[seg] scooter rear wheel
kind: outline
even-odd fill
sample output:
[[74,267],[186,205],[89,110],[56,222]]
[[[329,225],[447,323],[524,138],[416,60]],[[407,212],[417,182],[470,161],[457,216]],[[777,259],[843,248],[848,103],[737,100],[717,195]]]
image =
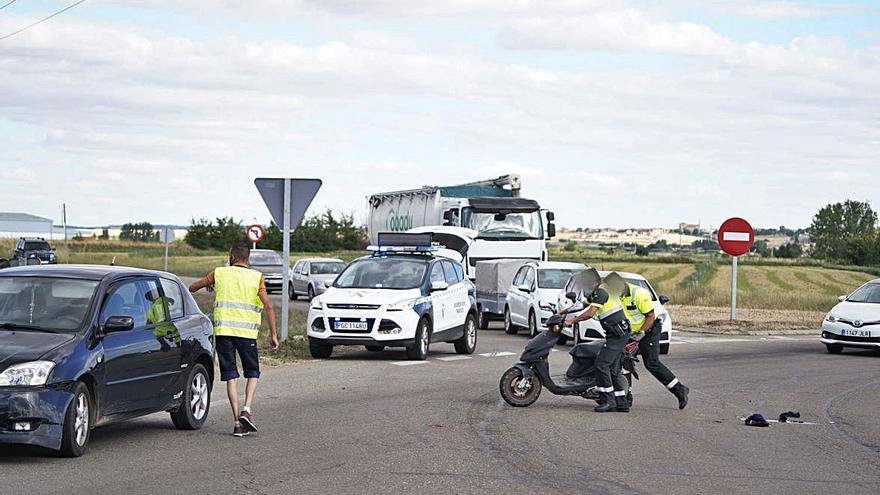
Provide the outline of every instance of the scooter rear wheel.
[[503,374],[500,383],[500,392],[504,400],[513,407],[526,407],[531,405],[539,398],[542,388],[540,380],[534,375],[529,379],[524,379],[522,370],[517,367],[512,367]]

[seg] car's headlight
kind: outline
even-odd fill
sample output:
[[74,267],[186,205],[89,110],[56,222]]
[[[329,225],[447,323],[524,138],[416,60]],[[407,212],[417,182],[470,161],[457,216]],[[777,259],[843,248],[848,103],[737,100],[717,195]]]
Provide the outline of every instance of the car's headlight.
[[833,323],[838,321],[838,318],[830,313],[825,317],[826,321],[831,322]]
[[50,374],[56,363],[49,361],[34,361],[15,365],[9,367],[0,374],[0,386],[38,386],[45,385]]
[[541,310],[552,312],[556,312],[556,308],[554,304],[542,301],[538,303]]
[[316,310],[323,310],[323,303],[320,297],[317,297],[312,299],[311,304],[311,309]]
[[412,309],[416,303],[417,299],[413,298],[414,299],[409,299],[390,304],[386,308],[387,311],[403,311]]

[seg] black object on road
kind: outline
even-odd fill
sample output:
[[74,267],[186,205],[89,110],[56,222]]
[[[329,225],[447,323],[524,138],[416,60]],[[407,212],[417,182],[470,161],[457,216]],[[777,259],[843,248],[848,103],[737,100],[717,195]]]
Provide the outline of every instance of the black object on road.
[[799,412],[800,411],[788,411],[781,413],[778,419],[780,423],[783,423],[788,422],[789,419],[796,418],[800,418],[801,416]]
[[765,417],[759,413],[754,413],[745,419],[745,423],[747,426],[762,427],[768,427],[769,424]]

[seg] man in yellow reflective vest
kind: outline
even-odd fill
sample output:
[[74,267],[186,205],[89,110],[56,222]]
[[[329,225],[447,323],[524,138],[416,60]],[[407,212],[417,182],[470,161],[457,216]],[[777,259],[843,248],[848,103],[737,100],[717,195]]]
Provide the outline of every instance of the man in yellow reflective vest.
[[[245,244],[241,243],[233,246],[229,254],[229,266],[217,268],[189,286],[190,292],[213,287],[215,291],[215,299],[213,316],[216,347],[220,368],[221,380],[227,383],[227,392],[235,422],[233,433],[238,438],[257,431],[251,408],[257,383],[260,374],[257,339],[262,319],[262,312],[265,308],[271,336],[271,350],[276,352],[279,347],[274,311],[267,292],[262,274],[247,267],[251,249]],[[240,359],[246,383],[245,405],[239,410],[237,380],[240,376],[237,368],[236,353]]]
[[581,321],[585,321],[597,317],[607,337],[605,343],[596,359],[597,387],[601,403],[595,408],[595,412],[630,412],[626,399],[626,391],[621,387],[625,381],[620,378],[620,366],[631,332],[629,321],[624,312],[622,303],[617,293],[601,283],[601,279],[596,269],[590,268],[580,276],[586,281],[583,296],[587,309],[573,319],[565,321],[565,326],[571,326]]
[[[656,317],[652,296],[647,289],[627,282],[622,276],[615,272],[608,275],[605,279],[606,285],[613,291],[619,294],[624,306],[624,310],[629,320],[634,333],[644,331],[644,335],[639,342],[639,353],[642,357],[646,369],[678,399],[679,408],[683,409],[687,406],[688,400],[689,388],[680,382],[673,372],[660,361],[660,340],[662,332],[662,321]],[[629,403],[633,399],[629,396]]]

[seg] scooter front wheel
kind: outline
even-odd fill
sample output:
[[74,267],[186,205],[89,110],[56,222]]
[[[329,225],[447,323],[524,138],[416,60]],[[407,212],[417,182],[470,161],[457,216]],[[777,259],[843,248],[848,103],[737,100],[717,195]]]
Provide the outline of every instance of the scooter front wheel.
[[500,383],[500,392],[505,401],[513,407],[526,407],[531,405],[539,398],[542,388],[540,380],[535,376],[528,378],[524,378],[522,370],[517,367],[512,367],[503,374]]

